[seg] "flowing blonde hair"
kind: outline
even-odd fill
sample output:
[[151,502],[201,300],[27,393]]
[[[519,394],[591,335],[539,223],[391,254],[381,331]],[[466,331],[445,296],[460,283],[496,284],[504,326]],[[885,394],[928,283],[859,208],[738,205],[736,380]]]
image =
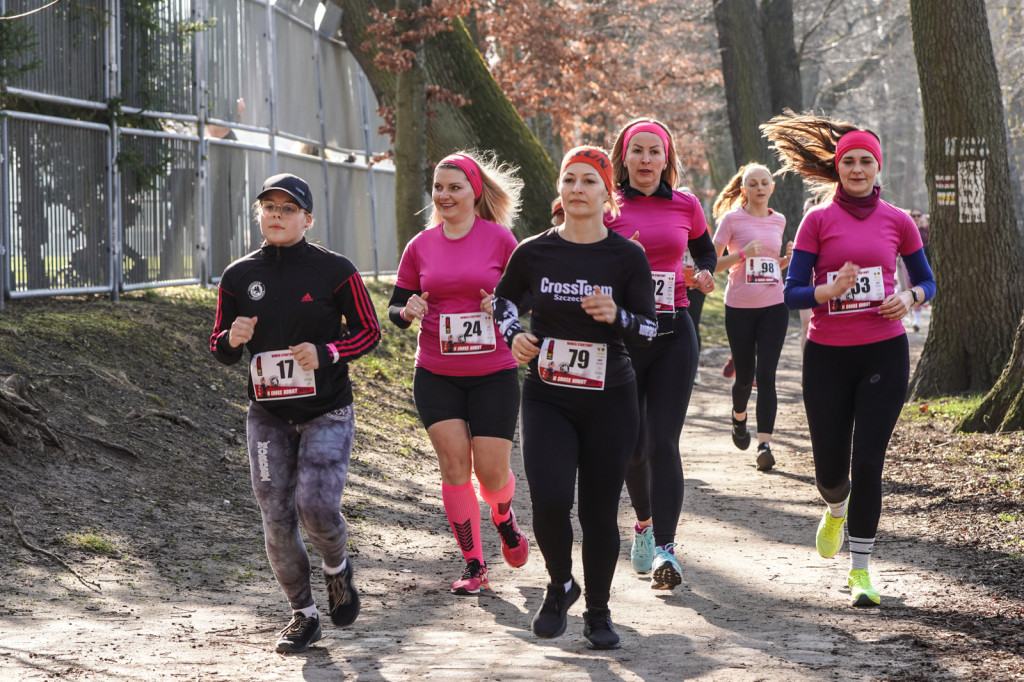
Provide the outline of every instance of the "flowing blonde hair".
[[713,206],[712,216],[716,219],[735,208],[737,202],[745,206],[747,202],[746,198],[741,191],[749,174],[758,170],[763,170],[768,174],[774,184],[771,171],[765,165],[755,162],[749,162],[740,168],[737,172],[728,182],[718,196]]
[[798,114],[786,108],[783,114],[773,117],[766,123],[759,126],[763,136],[772,143],[770,147],[782,165],[775,175],[791,172],[797,173],[812,186],[812,193],[819,198],[834,192],[840,178],[835,166],[836,144],[844,134],[857,130],[865,130],[878,137],[873,131],[863,129],[850,122],[830,119],[810,113]]
[[625,167],[623,160],[623,145],[625,132],[631,127],[639,123],[652,123],[664,129],[669,141],[669,147],[666,151],[667,164],[662,173],[661,180],[666,181],[671,188],[675,188],[679,182],[681,175],[679,164],[679,159],[674,146],[674,136],[666,124],[653,118],[641,117],[632,120],[619,131],[612,148],[611,157],[613,169],[613,179],[617,188],[621,189],[628,180],[628,171]]
[[[499,162],[494,152],[482,152],[475,150],[455,152],[472,158],[481,170],[481,196],[476,200],[474,211],[479,217],[511,229],[519,213],[521,205],[521,195],[524,183],[516,174],[520,168],[509,163]],[[433,201],[427,208],[431,209],[427,224],[427,228],[444,222]],[[439,164],[438,167],[451,168],[463,171],[455,164]]]

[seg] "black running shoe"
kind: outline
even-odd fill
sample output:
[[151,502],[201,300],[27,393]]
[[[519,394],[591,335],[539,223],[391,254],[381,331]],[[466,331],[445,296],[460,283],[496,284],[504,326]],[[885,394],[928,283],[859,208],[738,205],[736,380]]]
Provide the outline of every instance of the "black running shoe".
[[360,611],[360,600],[352,579],[353,573],[351,558],[349,558],[344,569],[340,573],[332,575],[325,575],[329,604],[330,615],[333,623],[338,626],[343,627],[352,624],[358,616]]
[[767,442],[763,442],[758,444],[757,452],[756,465],[757,471],[766,471],[771,470],[775,463],[775,459]]
[[620,639],[612,624],[609,608],[593,608],[583,612],[584,626],[583,634],[588,641],[587,645],[589,649],[604,650],[621,648]]
[[734,416],[732,419],[732,439],[735,446],[741,450],[746,450],[749,446],[751,441],[751,437],[747,427],[747,420],[737,420]]
[[276,653],[300,653],[306,651],[312,643],[319,641],[323,637],[318,617],[308,617],[298,612],[294,612],[291,622],[279,633],[276,645]]
[[581,588],[573,578],[570,590],[566,592],[562,583],[549,583],[543,604],[536,614],[532,622],[532,630],[537,637],[545,639],[555,638],[563,634],[567,625],[567,613],[569,608],[581,596]]

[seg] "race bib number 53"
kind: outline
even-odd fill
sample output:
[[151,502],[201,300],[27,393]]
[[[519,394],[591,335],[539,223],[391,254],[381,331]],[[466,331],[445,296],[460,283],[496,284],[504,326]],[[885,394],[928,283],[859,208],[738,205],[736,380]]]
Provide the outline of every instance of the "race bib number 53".
[[257,401],[291,399],[316,395],[315,375],[313,371],[301,368],[289,349],[274,351],[267,351],[253,356],[250,363],[250,373]]
[[546,338],[542,343],[537,362],[539,376],[544,383],[582,389],[595,390],[604,390],[607,355],[607,344],[572,341],[550,338]]
[[[858,273],[854,286],[841,297],[829,300],[829,314],[835,314],[852,313],[879,307],[885,299],[884,285],[881,266],[862,268]],[[827,283],[831,283],[837,278],[838,272],[827,272]]]

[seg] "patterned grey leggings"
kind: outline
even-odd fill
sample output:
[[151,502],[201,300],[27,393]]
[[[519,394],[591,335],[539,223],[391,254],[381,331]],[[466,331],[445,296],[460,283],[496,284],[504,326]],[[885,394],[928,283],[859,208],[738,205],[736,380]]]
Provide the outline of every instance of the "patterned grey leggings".
[[353,405],[349,405],[302,424],[293,425],[282,421],[253,401],[247,415],[247,438],[253,489],[261,511],[268,558],[273,571],[294,611],[314,605],[310,582],[310,561],[299,531],[300,520],[313,546],[321,555],[325,565],[333,567],[341,564],[346,555],[347,525],[339,507],[348,472],[354,429]]

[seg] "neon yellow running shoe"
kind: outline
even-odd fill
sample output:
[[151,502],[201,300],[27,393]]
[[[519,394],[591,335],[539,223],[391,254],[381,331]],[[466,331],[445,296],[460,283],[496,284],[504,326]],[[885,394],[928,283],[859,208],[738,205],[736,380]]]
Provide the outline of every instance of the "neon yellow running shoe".
[[868,570],[864,569],[854,569],[849,572],[848,580],[848,584],[851,590],[851,606],[857,606],[872,607],[879,606],[880,602],[880,596],[877,590],[872,586]]
[[816,545],[819,555],[825,558],[832,558],[841,547],[844,539],[843,530],[846,514],[841,518],[834,518],[827,507],[817,529],[816,538]]

